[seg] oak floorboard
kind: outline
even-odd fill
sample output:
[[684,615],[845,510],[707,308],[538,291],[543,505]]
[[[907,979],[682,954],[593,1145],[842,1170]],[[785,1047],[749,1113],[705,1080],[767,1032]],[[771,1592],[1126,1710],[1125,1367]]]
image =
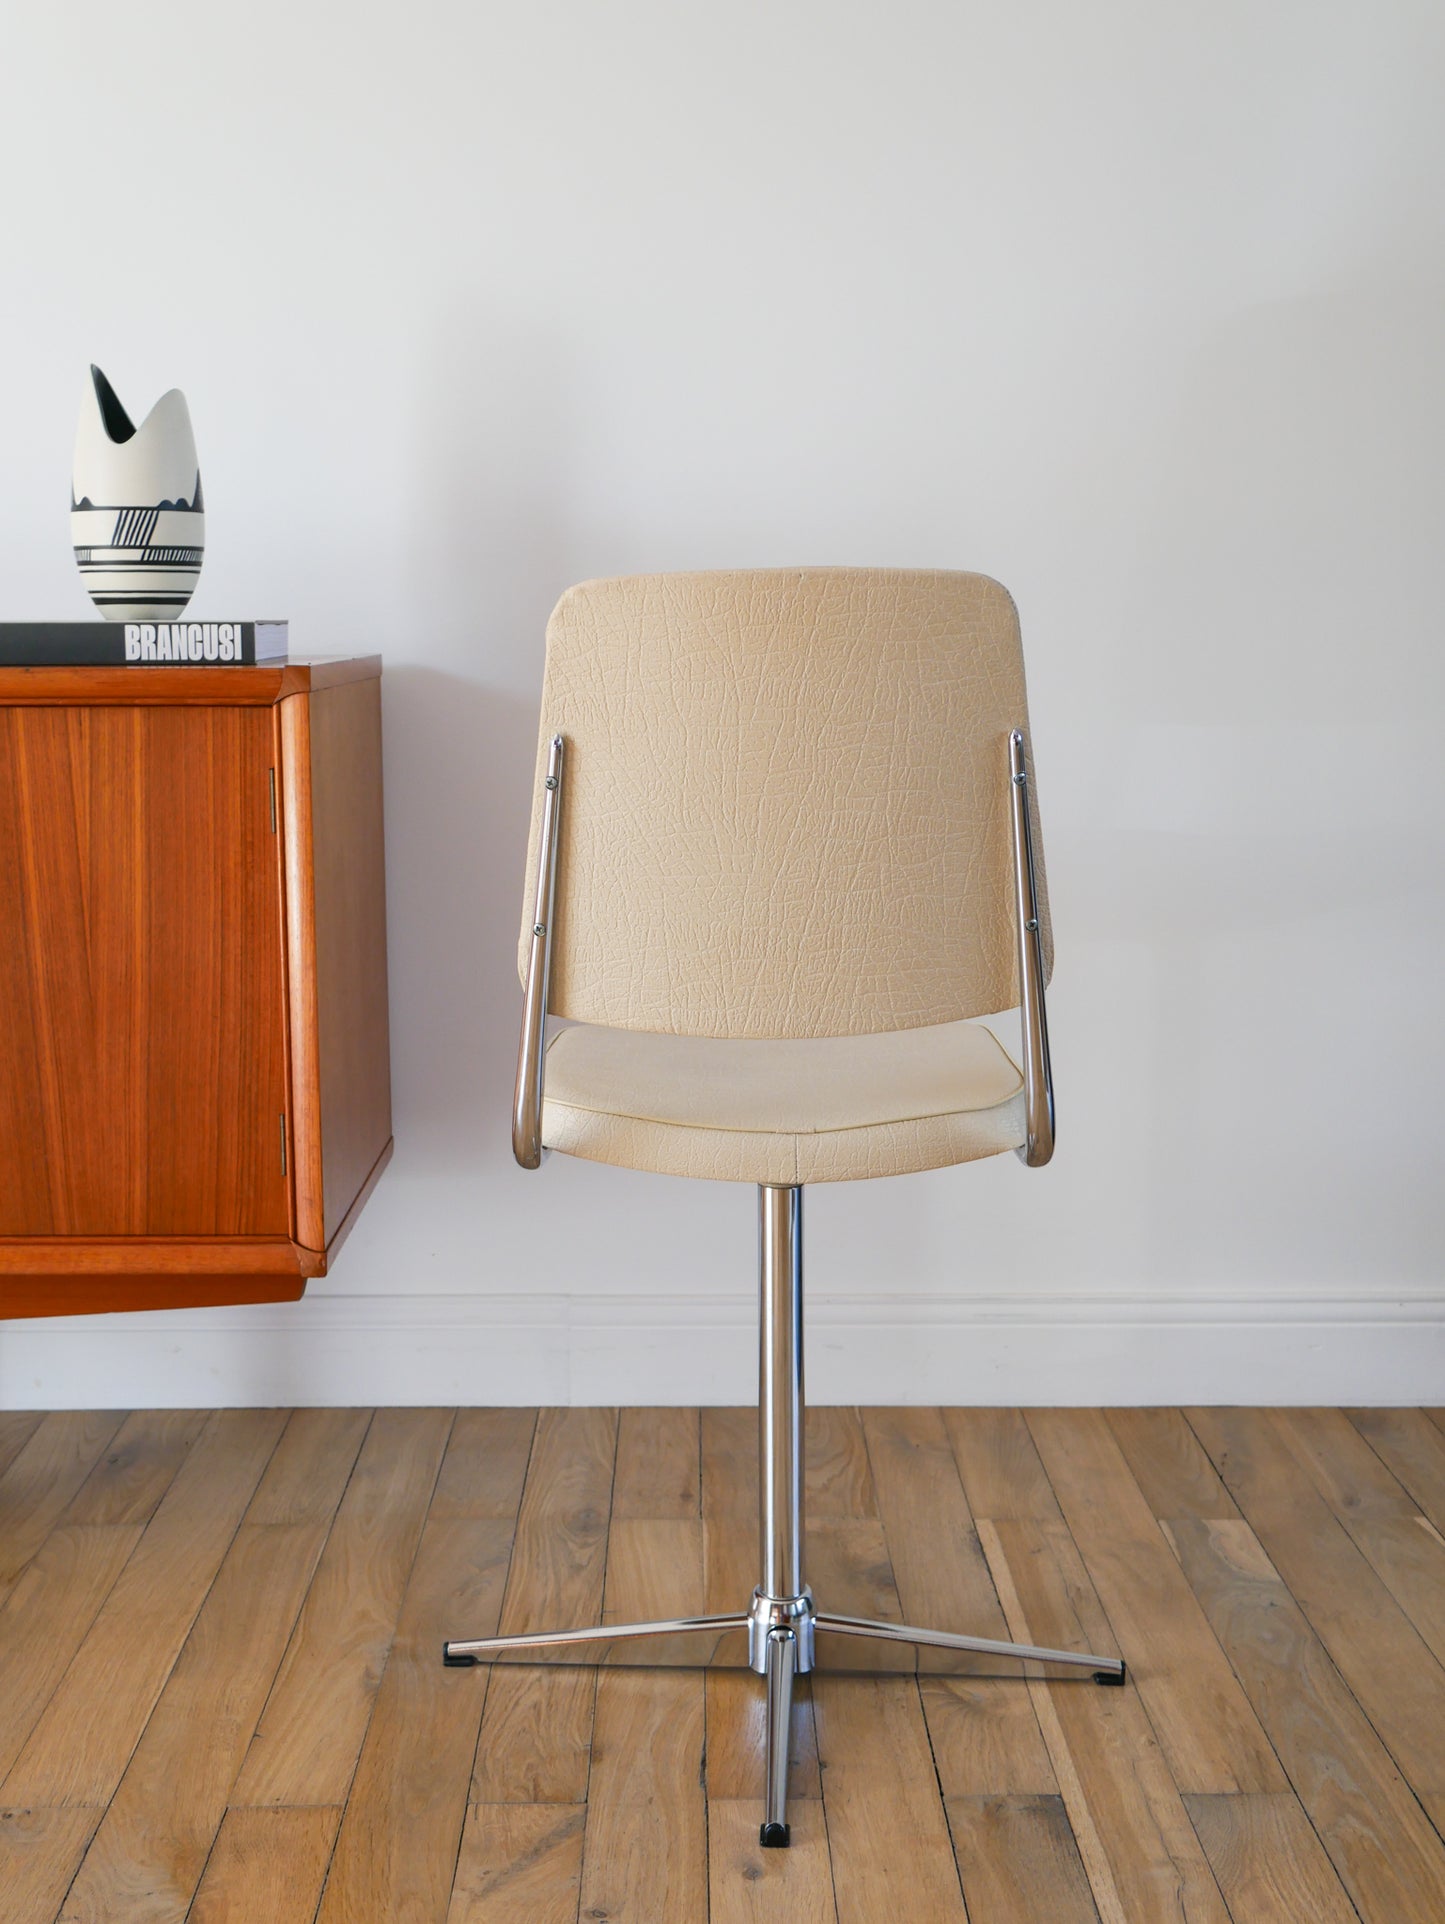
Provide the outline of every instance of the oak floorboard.
[[[705,1678],[700,1668],[673,1671],[603,1667],[597,1676],[582,1881],[582,1915],[619,1920],[693,1920],[707,1912],[707,1859],[704,1769],[706,1746]],[[614,1521],[606,1571],[605,1615],[623,1621],[700,1612],[704,1593],[702,1523],[699,1518]]]
[[1113,1408],[1104,1413],[1115,1440],[1156,1520],[1190,1515],[1204,1517],[1238,1517],[1238,1509],[1188,1423],[1177,1408]]
[[[1102,1689],[1080,1678],[1048,1683],[1034,1679],[1028,1684],[1102,1924],[1228,1924],[1227,1910],[1193,1830],[1141,1697],[1133,1687]],[[980,1522],[980,1534],[1014,1639],[1052,1647],[1114,1654],[1112,1632],[1071,1537],[1062,1522]]]
[[43,1411],[0,1411],[0,1479],[43,1420]]
[[530,1408],[481,1408],[459,1409],[428,1511],[429,1521],[493,1518],[516,1521],[536,1430],[537,1411]]
[[[1008,1630],[976,1533],[943,1421],[937,1409],[909,1408],[865,1411],[864,1425],[890,1560],[904,1619],[912,1624],[1003,1640]],[[980,1678],[938,1675],[971,1666],[990,1674],[1019,1668],[993,1659],[962,1660],[948,1652],[919,1652],[925,1716],[944,1798],[991,1791],[1050,1792],[1057,1789],[1029,1696],[1014,1677],[989,1675]]]
[[241,1807],[226,1812],[186,1924],[313,1924],[341,1815],[335,1807]]
[[209,1419],[208,1411],[164,1410],[135,1412],[128,1416],[99,1458],[63,1514],[66,1524],[144,1524],[151,1518]]
[[863,1423],[857,1408],[836,1406],[816,1406],[804,1411],[805,1478],[804,1483],[804,1510],[806,1519],[876,1519],[878,1511]]
[[216,1411],[186,1457],[6,1779],[0,1796],[10,1805],[103,1805],[110,1801],[286,1425],[284,1410]]
[[1445,1671],[1320,1493],[1269,1411],[1201,1408],[1187,1414],[1270,1561],[1416,1792],[1445,1790],[1445,1748],[1440,1707],[1445,1701]]
[[758,1461],[759,1418],[756,1409],[737,1407],[705,1407],[700,1413],[702,1503],[705,1520],[727,1517],[751,1519],[756,1534],[759,1510]]
[[701,1673],[606,1668],[598,1674],[591,1770],[587,1791],[581,1906],[583,1918],[607,1918],[610,1924],[694,1924],[707,1914],[707,1842],[703,1772],[705,1739],[704,1682]]
[[1020,1409],[946,1408],[942,1414],[972,1515],[993,1520],[1056,1519],[1061,1512],[1024,1416]]
[[[580,1626],[601,1622],[617,1432],[615,1409],[548,1409],[540,1413],[519,1514],[498,1635]],[[472,1803],[562,1803],[585,1801],[595,1688],[595,1672],[578,1664],[500,1664],[491,1667],[471,1794]]]
[[1356,1924],[1357,1915],[1319,1839],[1293,1792],[1270,1794],[1188,1795],[1184,1801],[1230,1909],[1233,1924]]
[[823,1799],[839,1924],[876,1924],[887,1918],[927,1919],[927,1924],[965,1923],[966,1915],[915,1678],[815,1676],[814,1702],[823,1785]]
[[142,1526],[121,1524],[81,1526],[56,1525],[15,1586],[0,1614],[0,1778],[3,1782],[142,1536]]
[[1346,1415],[1417,1504],[1420,1511],[1445,1536],[1445,1437],[1421,1410],[1414,1409],[1350,1409]]
[[758,1795],[742,1800],[708,1798],[709,1924],[837,1924],[831,1865],[822,1806],[816,1799],[789,1807],[790,1845],[786,1851],[761,1848],[759,1840],[759,1804]]
[[1333,1513],[1439,1661],[1445,1662],[1445,1540],[1431,1528],[1407,1492],[1341,1410],[1303,1408],[1280,1412],[1276,1424]]
[[1053,1795],[995,1795],[948,1797],[945,1806],[971,1924],[1098,1924],[1098,1915],[1061,1796]]
[[4,1924],[52,1924],[102,1814],[102,1809],[76,1806],[65,1808],[0,1809],[0,1894]]
[[[322,1550],[332,1513],[340,1501],[359,1436],[352,1413],[299,1412],[292,1416],[131,1757],[64,1905],[59,1924],[105,1924],[119,1916],[129,1924],[184,1924],[246,1751]],[[256,1518],[293,1512],[302,1489],[313,1514],[308,1522],[258,1522]]]
[[1302,1805],[1362,1918],[1387,1924],[1438,1924],[1445,1899],[1445,1847],[1247,1520],[1179,1519],[1169,1527],[1183,1567],[1273,1741]]
[[628,1408],[620,1413],[612,1513],[613,1520],[700,1519],[700,1415],[696,1408]]
[[328,1807],[345,1803],[452,1424],[451,1410],[382,1409],[372,1418],[232,1794],[232,1804]]
[[341,1825],[319,1915],[319,1924],[342,1924],[405,1917],[409,1924],[444,1924],[467,1811],[468,1789],[489,1680],[485,1668],[451,1669],[441,1663],[441,1644],[460,1621],[487,1635],[498,1619],[514,1530],[507,1519],[450,1518],[426,1525]]
[[1075,1409],[1030,1412],[1029,1425],[1074,1539],[1168,1760],[1175,1783],[1181,1791],[1280,1791],[1289,1787],[1274,1752],[1101,1412]]
[[582,1804],[511,1804],[472,1805],[468,1811],[446,1924],[577,1924],[586,1810]]
[[75,1496],[125,1420],[125,1412],[66,1412],[46,1413],[0,1476],[0,1604],[4,1601],[20,1575]]

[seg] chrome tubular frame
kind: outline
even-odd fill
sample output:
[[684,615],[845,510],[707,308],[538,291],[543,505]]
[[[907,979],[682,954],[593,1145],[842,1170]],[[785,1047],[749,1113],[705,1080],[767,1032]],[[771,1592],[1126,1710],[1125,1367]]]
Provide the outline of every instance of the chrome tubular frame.
[[551,739],[542,805],[537,879],[514,1095],[512,1137],[514,1157],[524,1169],[537,1169],[543,1160],[542,1127],[547,1014],[565,740],[559,733]]
[[1123,1685],[1126,1673],[1122,1659],[981,1638],[817,1611],[803,1573],[803,1501],[802,1188],[763,1185],[759,1191],[760,1315],[760,1528],[763,1577],[746,1612],[447,1642],[443,1662],[456,1667],[586,1644],[598,1647],[577,1661],[595,1661],[613,1644],[696,1633],[721,1636],[746,1630],[750,1665],[766,1679],[763,1847],[787,1846],[791,1837],[786,1812],[791,1714],[795,1679],[816,1668],[817,1639],[870,1639],[891,1649],[912,1646],[1054,1664],[1090,1672],[1097,1683]]
[[1028,1167],[1042,1167],[1052,1158],[1055,1136],[1055,1111],[1048,1038],[1042,944],[1034,861],[1025,736],[1016,728],[1009,737],[1012,822],[1026,1127],[1026,1141],[1016,1152]]

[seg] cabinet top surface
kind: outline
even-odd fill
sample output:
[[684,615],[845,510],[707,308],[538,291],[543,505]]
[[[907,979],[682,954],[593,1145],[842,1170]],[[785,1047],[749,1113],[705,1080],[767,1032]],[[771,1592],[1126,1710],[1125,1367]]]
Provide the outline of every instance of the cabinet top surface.
[[352,681],[379,678],[383,667],[380,655],[308,656],[254,666],[156,665],[95,666],[63,665],[0,667],[0,706],[28,703],[147,705],[272,705],[290,696]]

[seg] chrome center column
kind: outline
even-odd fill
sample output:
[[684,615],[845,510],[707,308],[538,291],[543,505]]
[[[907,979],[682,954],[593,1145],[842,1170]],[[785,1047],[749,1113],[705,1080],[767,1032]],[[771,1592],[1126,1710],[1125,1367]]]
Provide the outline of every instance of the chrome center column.
[[759,1439],[761,1580],[754,1594],[749,1658],[754,1669],[766,1673],[768,1633],[783,1630],[797,1634],[795,1671],[806,1674],[813,1664],[813,1602],[803,1577],[804,1497],[802,1267],[802,1187],[759,1186],[760,1352]]

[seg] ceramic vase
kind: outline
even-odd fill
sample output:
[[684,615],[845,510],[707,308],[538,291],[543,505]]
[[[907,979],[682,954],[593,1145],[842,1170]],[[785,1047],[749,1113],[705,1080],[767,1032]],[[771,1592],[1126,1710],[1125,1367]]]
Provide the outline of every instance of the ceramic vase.
[[179,616],[195,590],[204,552],[204,507],[194,439],[185,396],[176,388],[163,394],[137,429],[101,370],[92,365],[80,413],[74,455],[71,510],[72,542],[83,583],[101,614],[116,621],[167,620]]

